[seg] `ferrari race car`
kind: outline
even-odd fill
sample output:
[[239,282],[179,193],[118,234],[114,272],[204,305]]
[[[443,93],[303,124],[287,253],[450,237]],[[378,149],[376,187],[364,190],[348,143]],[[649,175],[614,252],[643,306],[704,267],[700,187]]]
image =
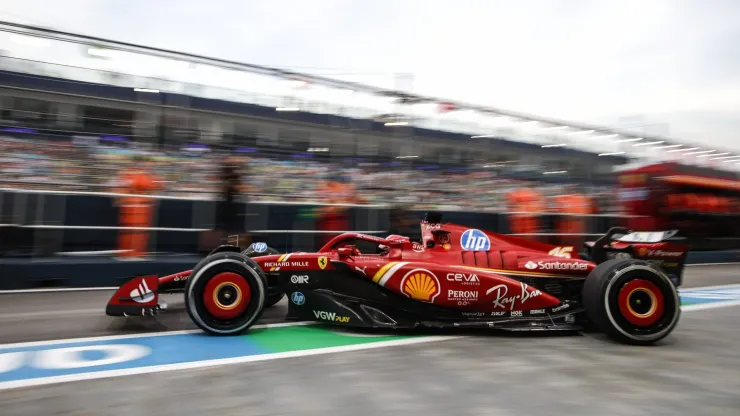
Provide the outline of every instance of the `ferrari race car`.
[[422,241],[416,243],[405,237],[393,235],[384,238],[356,233],[345,233],[334,238],[315,253],[298,252],[281,254],[261,243],[255,243],[245,250],[228,244],[214,250],[191,270],[164,277],[148,276],[135,278],[122,285],[109,301],[106,312],[110,316],[143,316],[156,314],[167,308],[159,299],[159,293],[184,291],[185,307],[191,319],[204,331],[217,335],[241,334],[258,320],[264,310],[287,295],[289,299],[286,319],[318,321],[342,326],[403,329],[414,328],[491,328],[516,331],[598,330],[622,343],[642,345],[653,343],[665,337],[675,328],[680,316],[680,305],[677,287],[681,285],[685,258],[690,247],[674,240],[675,232],[631,232],[622,228],[614,228],[595,241],[586,243],[582,255],[570,247],[561,247],[443,222],[440,214],[428,214],[421,223]]

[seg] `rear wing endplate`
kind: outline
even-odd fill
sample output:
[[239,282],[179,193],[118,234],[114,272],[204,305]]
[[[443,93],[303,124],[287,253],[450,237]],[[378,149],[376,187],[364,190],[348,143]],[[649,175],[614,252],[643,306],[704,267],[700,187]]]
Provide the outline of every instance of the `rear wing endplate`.
[[631,232],[626,234],[613,236],[612,237],[614,241],[629,243],[656,243],[665,241],[677,235],[679,230],[670,230],[668,231],[659,231],[637,232]]

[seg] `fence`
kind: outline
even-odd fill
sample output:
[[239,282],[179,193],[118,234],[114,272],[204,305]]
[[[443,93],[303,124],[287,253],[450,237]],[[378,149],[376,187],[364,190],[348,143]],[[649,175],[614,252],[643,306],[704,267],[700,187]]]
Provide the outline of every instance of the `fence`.
[[[141,227],[148,233],[149,257],[138,261],[120,261],[110,254],[116,254],[119,232],[133,227],[120,227],[117,199],[126,195],[69,191],[0,189],[0,290],[28,289],[54,286],[77,287],[117,286],[133,276],[170,274],[191,268],[203,253],[214,247],[201,244],[203,235],[214,227],[217,201],[202,198],[150,197],[154,206],[154,221],[151,227]],[[250,232],[253,241],[262,241],[282,252],[312,251],[333,235],[346,231],[356,231],[384,236],[392,230],[390,207],[381,205],[343,205],[346,219],[344,229],[334,228],[328,230],[316,213],[330,204],[255,201],[239,204],[244,229]],[[623,224],[628,217],[608,215],[583,215],[585,234],[560,234],[555,231],[560,214],[541,213],[541,231],[524,236],[557,245],[573,245],[600,235],[610,227]],[[510,213],[475,212],[443,210],[445,221],[508,234]],[[715,239],[709,243],[688,239],[693,248],[688,261],[701,263],[738,261],[738,251],[695,251],[737,249],[737,240]],[[408,215],[418,220],[423,218],[424,211],[410,211]],[[418,226],[410,233],[420,232]]]
[[[120,227],[117,200],[122,194],[67,191],[0,189],[0,239],[4,240],[3,252],[8,256],[48,257],[57,254],[87,252],[115,252],[118,232],[133,227]],[[311,250],[316,248],[322,235],[353,231],[375,234],[387,233],[391,228],[389,207],[384,205],[343,205],[347,230],[322,231],[318,223],[317,210],[330,204],[295,202],[276,202],[254,201],[239,204],[239,214],[243,221],[243,228],[251,234],[254,240],[264,241],[281,251]],[[188,198],[156,196],[151,198],[154,208],[152,227],[140,228],[149,232],[149,251],[155,253],[194,254],[202,251],[201,240],[203,233],[214,228],[217,202],[199,197]],[[447,211],[444,220],[509,234],[508,213]],[[586,215],[586,235],[599,235],[612,226],[620,224],[623,217],[604,215]],[[554,242],[563,235],[554,233],[554,225],[557,214],[541,214],[543,228],[534,237]],[[410,211],[409,215],[418,219],[423,217],[423,211]]]

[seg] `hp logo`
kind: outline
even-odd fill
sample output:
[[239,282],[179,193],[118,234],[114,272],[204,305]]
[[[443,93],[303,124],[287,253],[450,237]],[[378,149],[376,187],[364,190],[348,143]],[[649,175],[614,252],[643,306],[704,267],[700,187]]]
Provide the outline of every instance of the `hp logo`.
[[252,243],[252,247],[255,252],[261,253],[266,251],[267,249],[267,244],[263,242]]
[[300,306],[304,304],[305,302],[305,296],[300,292],[293,292],[291,295],[291,301],[296,305]]
[[462,234],[460,242],[462,249],[466,250],[475,251],[486,251],[490,250],[490,240],[486,234],[481,231],[477,229],[469,229]]

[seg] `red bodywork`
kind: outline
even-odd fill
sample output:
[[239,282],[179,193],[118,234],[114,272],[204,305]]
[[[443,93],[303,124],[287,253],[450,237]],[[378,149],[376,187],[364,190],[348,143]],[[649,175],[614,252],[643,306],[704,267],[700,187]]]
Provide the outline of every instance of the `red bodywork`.
[[[478,312],[536,310],[559,305],[559,299],[524,283],[527,279],[548,278],[585,278],[595,267],[594,263],[581,259],[573,247],[560,247],[452,224],[434,224],[423,222],[422,226],[422,243],[411,242],[407,237],[391,236],[384,238],[356,233],[345,233],[334,238],[315,253],[294,253],[253,257],[265,273],[295,273],[290,277],[300,280],[303,273],[332,272],[336,267],[333,261],[347,264],[352,271],[392,291],[416,300],[446,307],[453,307]],[[184,287],[190,271],[158,278],[159,292],[178,287]],[[381,254],[359,252],[355,245],[362,242],[385,247],[386,251]],[[145,304],[139,303],[135,306],[156,306],[157,299],[153,299]],[[463,249],[464,240],[478,251]],[[115,295],[111,304],[123,304]],[[124,304],[133,305],[137,301],[131,300]],[[129,292],[134,287],[124,286]]]
[[[422,243],[411,242],[407,237],[393,236],[382,238],[362,234],[348,233],[336,237],[315,253],[295,253],[254,258],[265,272],[295,272],[298,277],[302,271],[333,271],[332,261],[344,262],[355,272],[392,291],[420,301],[446,307],[457,307],[473,311],[485,312],[541,309],[558,305],[558,299],[521,282],[521,278],[561,278],[584,277],[596,266],[591,262],[582,260],[572,247],[558,247],[450,224],[436,224],[422,223]],[[462,238],[466,231],[485,235],[489,240],[490,249],[486,251],[470,251],[462,249]],[[386,254],[362,254],[354,246],[356,239],[389,247]]]
[[[299,252],[252,257],[267,275],[287,275],[293,285],[299,285],[317,274],[349,270],[397,294],[437,306],[461,309],[472,314],[490,312],[530,311],[530,316],[542,309],[556,307],[561,303],[560,299],[532,286],[532,279],[584,279],[597,265],[593,262],[582,259],[573,246],[561,247],[458,225],[421,222],[422,243],[413,242],[407,237],[393,235],[383,238],[357,233],[346,233],[335,237],[314,253]],[[151,276],[131,280],[122,286],[110,300],[107,313],[111,315],[144,315],[156,313],[158,306],[158,294],[184,289],[191,270],[158,278]],[[671,269],[681,269],[688,246],[667,242],[637,243],[610,241],[604,248],[619,251],[631,249],[633,257],[659,262]],[[359,252],[358,243],[384,249],[381,254]],[[150,291],[154,296],[147,296]]]

